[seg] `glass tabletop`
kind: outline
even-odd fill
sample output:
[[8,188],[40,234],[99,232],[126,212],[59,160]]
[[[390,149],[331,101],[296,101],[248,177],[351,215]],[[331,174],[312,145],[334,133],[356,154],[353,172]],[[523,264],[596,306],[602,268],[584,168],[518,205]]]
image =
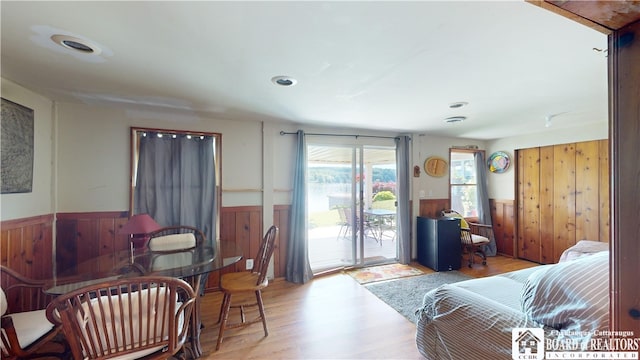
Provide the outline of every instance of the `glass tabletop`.
[[182,278],[199,275],[218,270],[235,263],[242,259],[242,250],[236,243],[228,241],[219,241],[216,248],[202,245],[185,250],[153,252],[147,248],[118,251],[114,253],[89,259],[61,272],[51,281],[46,292],[50,294],[62,294],[90,284],[132,276],[155,275]]
[[368,209],[363,212],[367,215],[379,216],[383,216],[396,215],[396,210],[382,209]]

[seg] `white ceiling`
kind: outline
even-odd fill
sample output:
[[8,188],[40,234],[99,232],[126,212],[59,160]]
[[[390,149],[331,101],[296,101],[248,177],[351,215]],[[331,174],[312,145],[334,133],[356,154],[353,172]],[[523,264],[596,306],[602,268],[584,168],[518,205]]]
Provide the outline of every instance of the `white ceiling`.
[[[544,131],[545,115],[563,113],[553,119],[553,129],[607,121],[607,55],[592,48],[607,49],[606,35],[522,1],[322,2],[240,2],[150,2],[113,1],[109,2],[1,1],[1,6],[1,76],[60,102],[102,103],[184,120],[194,116],[235,120],[286,121],[314,126],[358,128],[487,139]],[[53,34],[71,35],[100,46],[100,55],[77,54],[50,41]],[[299,80],[295,87],[277,87],[269,81],[275,75],[289,75]],[[443,118],[460,115],[469,118],[462,124],[444,124]],[[449,103],[466,100],[469,106],[450,110]]]

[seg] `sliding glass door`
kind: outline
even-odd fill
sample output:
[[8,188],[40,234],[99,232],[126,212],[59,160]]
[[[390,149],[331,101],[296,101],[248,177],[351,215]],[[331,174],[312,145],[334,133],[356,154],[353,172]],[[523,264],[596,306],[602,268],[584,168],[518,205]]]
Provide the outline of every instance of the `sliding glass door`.
[[311,267],[314,273],[340,268],[391,262],[397,261],[396,220],[396,178],[395,147],[389,147],[354,145],[329,145],[309,144],[307,149],[308,173],[308,207],[309,255]]

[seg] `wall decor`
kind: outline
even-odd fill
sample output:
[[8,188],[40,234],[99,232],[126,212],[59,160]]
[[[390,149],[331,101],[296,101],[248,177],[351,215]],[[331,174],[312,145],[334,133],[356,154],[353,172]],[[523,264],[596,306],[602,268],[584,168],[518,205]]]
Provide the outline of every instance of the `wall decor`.
[[420,167],[416,165],[415,167],[414,165],[414,175],[412,176],[416,177],[420,177]]
[[496,173],[504,173],[509,167],[511,161],[509,156],[506,152],[498,151],[491,154],[487,162],[490,171]]
[[1,194],[32,192],[33,174],[34,150],[34,110],[2,98],[1,103],[0,134],[1,133],[0,145],[1,157],[0,163],[1,169]]
[[447,161],[443,158],[436,156],[431,156],[425,160],[424,167],[425,172],[430,176],[435,177],[441,177],[448,173],[447,165]]

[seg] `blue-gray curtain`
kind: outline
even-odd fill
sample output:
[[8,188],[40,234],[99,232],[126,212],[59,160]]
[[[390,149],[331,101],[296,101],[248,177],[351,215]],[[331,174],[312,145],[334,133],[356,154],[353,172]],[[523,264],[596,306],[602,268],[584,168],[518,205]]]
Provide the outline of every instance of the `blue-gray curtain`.
[[190,136],[177,134],[176,138],[166,134],[160,137],[154,132],[146,132],[146,136],[140,136],[139,156],[134,201],[134,214],[147,213],[161,226],[169,226],[184,225],[196,227],[202,231],[213,247],[216,237],[216,195],[214,145],[213,137]]
[[411,260],[411,252],[410,229],[411,224],[410,217],[410,149],[410,138],[407,136],[400,136],[395,139],[396,145],[397,181],[397,221],[396,225],[397,236],[399,247],[398,259],[401,264],[408,264]]
[[[480,223],[488,225],[492,225],[490,206],[488,193],[487,178],[487,165],[482,152],[475,152],[474,156],[477,174],[477,189],[478,211],[478,218]],[[497,248],[495,238],[491,238],[489,244],[485,245],[483,250],[484,250],[487,256],[495,256],[497,252]]]
[[290,229],[287,245],[287,252],[285,277],[287,281],[302,284],[307,282],[313,278],[313,274],[310,266],[308,254],[308,235],[306,223],[307,214],[306,187],[306,172],[307,152],[304,131],[300,130],[297,133],[297,141],[296,158],[294,166],[294,177],[292,202],[289,223]]

